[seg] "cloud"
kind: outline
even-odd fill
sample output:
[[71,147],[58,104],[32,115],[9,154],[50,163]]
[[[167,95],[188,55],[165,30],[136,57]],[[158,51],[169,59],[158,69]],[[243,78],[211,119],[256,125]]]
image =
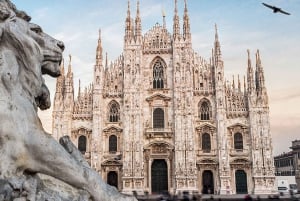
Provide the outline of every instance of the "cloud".
[[299,99],[300,101],[300,86],[296,88],[292,88],[277,90],[272,93],[272,103],[280,102],[279,103],[290,101],[288,100]]

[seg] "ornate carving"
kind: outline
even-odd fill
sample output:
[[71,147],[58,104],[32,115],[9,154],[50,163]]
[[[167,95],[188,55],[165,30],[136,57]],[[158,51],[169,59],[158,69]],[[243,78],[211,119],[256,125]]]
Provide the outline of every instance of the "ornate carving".
[[38,173],[49,175],[73,186],[81,188],[88,191],[95,201],[112,200],[137,200],[132,197],[121,195],[116,189],[109,186],[104,182],[98,173],[89,167],[75,146],[66,138],[62,139],[62,146],[44,131],[37,113],[37,107],[43,110],[50,107],[50,96],[49,91],[43,80],[42,74],[47,74],[51,76],[56,77],[60,75],[60,69],[59,65],[62,59],[62,52],[64,48],[64,44],[44,33],[41,28],[37,25],[30,23],[30,18],[25,12],[17,10],[13,4],[7,0],[0,0],[0,32],[1,36],[0,51],[2,58],[0,77],[0,92],[1,102],[0,106],[1,126],[0,142],[5,146],[0,146],[0,170],[2,178],[14,178],[26,173],[23,172]]

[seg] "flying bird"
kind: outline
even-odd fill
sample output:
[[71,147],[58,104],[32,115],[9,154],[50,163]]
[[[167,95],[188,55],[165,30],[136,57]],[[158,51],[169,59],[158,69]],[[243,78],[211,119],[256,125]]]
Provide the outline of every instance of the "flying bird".
[[277,13],[278,12],[288,15],[290,15],[290,13],[284,11],[280,8],[266,4],[267,3],[262,3],[263,5],[273,10],[273,13]]

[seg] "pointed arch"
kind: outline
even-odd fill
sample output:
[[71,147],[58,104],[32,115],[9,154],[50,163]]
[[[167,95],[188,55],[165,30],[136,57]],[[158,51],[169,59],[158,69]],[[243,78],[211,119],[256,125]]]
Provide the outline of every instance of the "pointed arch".
[[160,57],[156,57],[151,64],[152,69],[153,73],[153,82],[152,80],[153,85],[153,89],[163,89],[165,87],[166,83],[166,64],[162,58]]
[[201,100],[198,104],[198,111],[200,120],[211,120],[212,118],[212,114],[210,101],[204,98],[204,99]]
[[120,108],[119,104],[115,101],[114,100],[110,102],[108,106],[108,118],[109,122],[119,122],[120,120]]

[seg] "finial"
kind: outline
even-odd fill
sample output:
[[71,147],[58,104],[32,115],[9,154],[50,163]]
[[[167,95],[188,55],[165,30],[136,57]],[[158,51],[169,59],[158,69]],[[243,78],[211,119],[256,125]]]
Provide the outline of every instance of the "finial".
[[241,90],[241,84],[239,74],[238,75],[238,88],[240,92]]
[[260,54],[258,48],[257,50],[256,57],[256,61],[257,65],[260,65],[261,63]]
[[101,28],[99,28],[99,40],[101,37]]
[[166,15],[164,9],[162,8],[163,24],[164,29],[166,26],[166,20],[165,19]]
[[79,78],[79,82],[78,93],[78,99],[80,97],[81,93],[81,82]]
[[61,67],[64,68],[64,58],[63,56],[61,63]]
[[244,74],[244,93],[246,90],[246,78]]
[[215,39],[218,40],[218,30],[216,22],[215,25]]
[[106,51],[106,56],[105,65],[106,69],[108,66],[108,55]]
[[71,63],[72,57],[70,53],[69,55],[69,62],[68,69],[67,76],[70,76],[72,72],[71,71]]
[[250,59],[250,51],[251,50],[247,49],[248,59]]
[[130,17],[130,0],[128,0],[128,7],[127,14],[128,16],[126,17]]
[[185,11],[187,11],[187,0],[184,0],[185,6]]
[[139,15],[139,0],[137,2],[137,15]]
[[176,15],[178,11],[177,8],[177,0],[175,0],[175,11]]

